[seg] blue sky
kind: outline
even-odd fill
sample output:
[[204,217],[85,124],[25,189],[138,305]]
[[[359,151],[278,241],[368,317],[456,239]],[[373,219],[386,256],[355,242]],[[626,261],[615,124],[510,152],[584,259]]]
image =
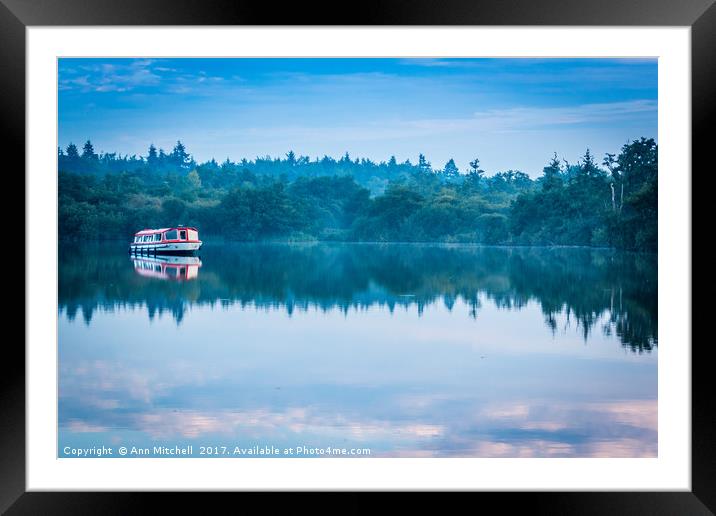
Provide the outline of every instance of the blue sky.
[[510,169],[521,170],[536,178],[553,153],[575,163],[588,146],[601,160],[605,152],[617,152],[625,142],[642,136],[657,138],[657,61],[653,59],[303,59],[250,58],[140,59],[61,58],[58,66],[59,146],[92,140],[96,151],[145,155],[150,142],[168,151],[179,138],[198,161],[282,156],[290,150],[311,157],[350,155],[382,161],[394,154],[399,161],[416,161],[420,152],[437,168],[441,168],[452,157],[463,172],[476,156],[488,174]]

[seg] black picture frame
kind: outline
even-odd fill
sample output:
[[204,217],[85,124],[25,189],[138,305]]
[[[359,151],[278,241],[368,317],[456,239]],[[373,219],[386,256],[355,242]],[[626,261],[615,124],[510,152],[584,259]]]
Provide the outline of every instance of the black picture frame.
[[[595,2],[570,0],[414,1],[355,4],[355,9],[347,9],[348,4],[333,3],[334,7],[310,6],[302,3],[275,5],[226,0],[199,1],[185,0],[126,0],[122,2],[107,0],[66,0],[51,3],[43,0],[0,0],[0,94],[1,132],[5,146],[15,150],[20,159],[15,170],[24,170],[25,128],[25,30],[27,26],[140,25],[455,25],[691,26],[692,76],[692,168],[707,173],[714,167],[706,165],[711,146],[707,142],[707,129],[715,123],[716,85],[716,5],[713,0],[602,0]],[[522,505],[535,513],[624,514],[713,514],[716,509],[716,446],[715,417],[708,358],[709,340],[694,340],[692,347],[692,490],[688,492],[536,492],[517,495],[486,493],[480,495],[497,501],[504,512]],[[171,510],[172,505],[188,508],[185,494],[161,494],[25,492],[25,354],[17,339],[6,339],[0,393],[2,412],[0,419],[0,511],[15,514],[95,513],[130,514],[142,511],[148,498],[160,498],[163,510]],[[358,511],[365,502],[355,497],[341,509]],[[329,498],[324,506],[336,508]]]

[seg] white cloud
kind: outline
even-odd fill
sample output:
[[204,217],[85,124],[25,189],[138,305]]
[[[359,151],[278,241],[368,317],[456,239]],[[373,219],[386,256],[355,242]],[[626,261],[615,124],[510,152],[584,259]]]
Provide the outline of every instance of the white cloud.
[[542,128],[572,126],[620,121],[624,122],[646,116],[656,117],[657,107],[656,101],[646,100],[556,107],[528,106],[478,111],[471,116],[459,118],[434,118],[399,120],[373,120],[366,124],[326,125],[311,124],[273,125],[262,127],[247,127],[235,130],[236,136],[268,138],[290,142],[310,140],[328,142],[382,141],[388,139],[411,139],[456,133],[498,133],[533,130]]
[[519,107],[504,109],[494,109],[474,113],[475,119],[482,124],[496,128],[533,128],[560,125],[569,125],[589,123],[613,122],[645,114],[652,114],[656,117],[658,103],[654,100],[641,100],[607,103],[599,103],[560,107]]
[[[83,92],[93,91],[100,92],[124,92],[142,86],[156,85],[161,80],[152,67],[154,61],[146,59],[133,61],[127,64],[104,63],[98,64],[91,63],[80,66],[76,69],[69,69],[61,70],[60,75],[59,87],[64,90],[76,88]],[[83,75],[75,76],[81,71]]]

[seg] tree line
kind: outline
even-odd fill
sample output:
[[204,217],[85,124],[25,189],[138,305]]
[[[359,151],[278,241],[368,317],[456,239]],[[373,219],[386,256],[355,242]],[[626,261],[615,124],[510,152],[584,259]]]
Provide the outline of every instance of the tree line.
[[442,168],[434,167],[421,153],[416,164],[392,159],[379,163],[363,158],[353,159],[347,154],[338,159],[327,157],[313,159],[290,152],[283,158],[260,157],[250,160],[197,163],[179,141],[169,154],[151,144],[146,157],[96,153],[90,140],[80,150],[73,144],[58,150],[59,194],[59,233],[62,240],[126,240],[139,229],[184,224],[198,227],[203,236],[218,236],[233,240],[294,240],[471,242],[494,245],[577,245],[655,251],[657,244],[657,145],[653,139],[642,138],[624,144],[618,154],[606,154],[601,162],[588,150],[574,165],[553,155],[537,180],[520,171],[509,170],[487,176],[476,157],[468,170],[461,172],[451,158]]

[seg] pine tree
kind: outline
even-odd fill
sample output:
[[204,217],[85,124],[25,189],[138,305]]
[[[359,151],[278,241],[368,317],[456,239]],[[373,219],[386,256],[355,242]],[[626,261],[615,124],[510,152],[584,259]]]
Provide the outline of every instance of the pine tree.
[[469,163],[471,169],[468,175],[469,182],[475,185],[481,180],[485,172],[480,167],[480,163],[478,158],[476,158]]
[[471,168],[471,173],[481,176],[484,174],[484,170],[480,170],[480,162],[478,158],[473,159],[469,164]]
[[463,185],[463,189],[468,192],[476,192],[479,188],[484,172],[479,165],[479,160],[480,159],[476,158],[469,163],[470,169],[468,173],[465,178]]
[[99,157],[95,154],[93,146],[90,140],[87,140],[83,147],[82,158],[85,159],[91,159],[95,160]]
[[583,157],[580,169],[582,175],[588,178],[594,178],[599,176],[599,170],[589,148],[588,147]]
[[419,154],[418,164],[418,168],[419,168],[421,172],[428,172],[431,170],[431,166],[430,162],[428,162],[423,154]]
[[459,175],[459,171],[454,161],[455,160],[451,158],[446,164],[444,168],[444,174],[447,176],[452,177],[456,177]]
[[66,149],[66,153],[68,158],[71,159],[78,159],[79,155],[78,150],[76,145],[72,143],[70,143]]
[[553,157],[549,164],[543,168],[542,187],[543,191],[547,191],[556,189],[562,186],[563,182],[562,178],[560,162],[557,157],[557,153],[555,152]]
[[173,164],[182,168],[186,167],[190,162],[189,156],[186,151],[185,147],[182,142],[178,140],[171,154],[171,159]]
[[158,161],[157,149],[156,148],[153,144],[150,144],[150,146],[148,150],[148,154],[147,159],[148,164],[153,165]]

